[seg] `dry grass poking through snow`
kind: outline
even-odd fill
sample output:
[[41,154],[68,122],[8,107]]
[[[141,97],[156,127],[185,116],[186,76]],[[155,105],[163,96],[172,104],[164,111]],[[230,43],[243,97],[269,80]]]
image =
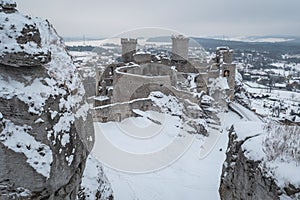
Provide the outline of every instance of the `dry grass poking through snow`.
[[299,166],[300,164],[300,126],[294,126],[280,125],[273,123],[269,123],[265,125],[264,130],[267,133],[265,138],[263,142],[263,149],[267,156],[268,161],[278,160],[279,161],[284,162],[288,162],[295,161]]

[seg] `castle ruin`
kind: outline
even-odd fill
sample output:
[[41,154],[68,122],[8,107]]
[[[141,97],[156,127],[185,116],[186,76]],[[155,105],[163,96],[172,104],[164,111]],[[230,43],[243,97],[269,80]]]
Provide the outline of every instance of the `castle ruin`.
[[122,62],[108,65],[102,75],[96,76],[96,91],[95,106],[98,111],[96,115],[100,121],[114,120],[119,121],[123,119],[134,115],[131,109],[142,109],[140,110],[154,109],[147,98],[152,91],[159,91],[165,94],[170,94],[184,100],[188,99],[191,102],[200,105],[202,96],[206,94],[212,96],[215,100],[215,105],[224,109],[227,107],[227,101],[232,99],[234,94],[235,80],[235,73],[236,67],[233,63],[233,51],[227,47],[223,47],[217,48],[215,58],[206,63],[195,64],[188,58],[189,42],[189,38],[180,35],[178,36],[172,36],[172,50],[171,57],[167,58],[158,58],[158,55],[152,55],[148,52],[137,52],[137,39],[121,38],[122,52]]

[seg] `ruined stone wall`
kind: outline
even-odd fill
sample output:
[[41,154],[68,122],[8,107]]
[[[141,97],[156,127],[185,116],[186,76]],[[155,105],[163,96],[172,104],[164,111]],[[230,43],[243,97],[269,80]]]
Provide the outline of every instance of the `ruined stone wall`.
[[211,70],[208,74],[208,81],[209,83],[209,79],[215,79],[219,77],[220,75],[220,74],[219,70]]
[[196,62],[191,61],[192,65],[196,67],[195,68],[200,72],[198,73],[207,73],[208,70],[211,64],[212,63],[201,62],[203,61],[199,62],[195,63]]
[[142,111],[150,110],[159,111],[159,108],[153,106],[152,100],[148,99],[137,99],[132,101],[123,103],[118,103],[105,106],[96,107],[93,111],[93,116],[94,122],[98,122],[117,121],[121,121],[129,117],[134,117],[138,116],[131,110],[135,109],[144,110]]
[[193,93],[186,91],[180,90],[173,87],[172,86],[171,90],[177,98],[184,99],[182,100],[187,99],[188,99],[192,102],[197,104],[199,103],[199,99],[193,95]]
[[126,64],[121,62],[122,63],[111,64],[106,67],[104,71],[101,75],[101,77],[99,74],[98,84],[99,86],[99,82],[100,84],[102,80],[106,80],[107,87],[108,86],[113,86],[112,81],[108,80],[112,78],[113,78],[114,72],[117,67],[123,66]]
[[175,96],[173,92],[171,91],[169,87],[161,86],[163,85],[152,83],[148,83],[150,84],[145,84],[135,90],[133,94],[131,95],[130,100],[132,100],[142,98],[147,98],[150,94],[151,92],[155,91],[159,91],[166,95],[170,95]]
[[139,64],[146,63],[150,63],[151,61],[151,55],[150,53],[146,53],[140,54],[136,53],[135,55],[134,53],[134,59],[135,63]]
[[229,75],[227,77],[227,81],[230,89],[229,94],[228,92],[229,97],[233,97],[235,88],[235,79],[236,69],[236,65],[234,64],[223,64],[222,67],[222,73],[223,77],[225,73],[227,71],[229,71]]
[[203,91],[207,93],[208,91],[208,86],[207,88],[208,80],[208,74],[206,73],[201,73],[195,77],[195,79],[197,87],[197,92],[199,92]]
[[233,61],[234,56],[233,51],[234,50],[229,49],[231,50],[229,50],[225,52],[223,52],[223,59],[224,63],[232,63]]
[[[130,100],[132,95],[134,94],[137,89],[144,86],[145,85],[152,85],[150,84],[158,85],[162,87],[171,88],[171,78],[169,75],[161,76],[152,76],[138,75],[138,70],[140,69],[136,68],[132,67],[133,68],[122,68],[115,70],[114,86],[112,102],[126,102]],[[144,93],[140,95],[145,97],[147,96],[147,92]],[[143,68],[144,71],[141,73],[146,73],[147,68]],[[157,73],[159,73],[162,71],[157,68]],[[132,74],[133,69],[136,74]],[[123,70],[128,70],[129,74],[128,72]]]
[[172,69],[168,66],[162,64],[156,63],[148,63],[138,66],[136,65],[127,67],[119,70],[120,72],[124,72],[137,75],[154,76],[170,76],[172,73]]

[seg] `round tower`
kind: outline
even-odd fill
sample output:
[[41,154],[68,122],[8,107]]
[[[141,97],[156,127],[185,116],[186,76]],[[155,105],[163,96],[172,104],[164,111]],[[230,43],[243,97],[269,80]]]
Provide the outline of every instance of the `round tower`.
[[122,61],[126,63],[134,61],[134,56],[132,56],[136,53],[137,39],[125,38],[121,38],[122,52]]
[[218,47],[216,53],[216,65],[219,67],[220,73],[221,76],[226,78],[228,83],[229,89],[228,96],[232,99],[234,95],[235,83],[236,65],[233,62],[234,58],[234,54],[233,50],[228,47]]
[[178,35],[174,36],[173,34],[172,39],[172,60],[176,62],[181,61],[187,61],[188,59],[188,52],[189,42],[189,38],[186,37],[182,35]]

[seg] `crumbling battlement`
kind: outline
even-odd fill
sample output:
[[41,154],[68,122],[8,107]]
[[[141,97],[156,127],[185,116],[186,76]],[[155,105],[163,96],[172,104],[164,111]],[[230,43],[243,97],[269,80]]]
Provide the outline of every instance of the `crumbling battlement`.
[[146,98],[142,99],[137,99],[127,102],[111,104],[109,105],[101,106],[94,108],[93,112],[93,118],[95,122],[100,122],[117,121],[119,122],[127,118],[131,117],[135,117],[138,115],[132,111],[134,110],[132,109],[138,109],[143,111],[150,110],[158,111],[159,113],[159,108],[154,106],[153,107],[153,103],[150,98]]
[[125,38],[121,38],[122,52],[122,61],[126,63],[134,61],[134,59],[133,55],[136,53],[137,39]]

